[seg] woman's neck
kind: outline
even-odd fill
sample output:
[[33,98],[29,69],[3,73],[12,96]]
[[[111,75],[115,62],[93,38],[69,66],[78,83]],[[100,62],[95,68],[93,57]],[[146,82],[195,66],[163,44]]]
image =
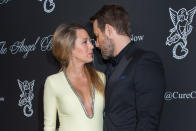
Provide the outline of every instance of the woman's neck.
[[81,64],[77,63],[77,64],[73,62],[70,62],[67,68],[66,69],[66,73],[71,77],[84,77],[85,75],[85,71],[84,66],[85,68],[84,64]]

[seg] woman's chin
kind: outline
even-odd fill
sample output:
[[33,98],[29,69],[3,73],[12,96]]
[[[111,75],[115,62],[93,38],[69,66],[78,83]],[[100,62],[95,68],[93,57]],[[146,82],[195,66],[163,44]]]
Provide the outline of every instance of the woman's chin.
[[90,58],[88,63],[90,63],[94,60],[93,59],[92,57],[91,60]]

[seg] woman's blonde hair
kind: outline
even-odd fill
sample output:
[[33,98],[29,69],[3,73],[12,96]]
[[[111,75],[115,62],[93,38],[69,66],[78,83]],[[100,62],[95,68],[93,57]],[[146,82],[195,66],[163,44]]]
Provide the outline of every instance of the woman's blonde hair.
[[[75,45],[75,42],[77,38],[76,31],[82,29],[86,31],[87,31],[82,25],[78,24],[62,24],[58,26],[54,34],[53,39],[52,53],[60,63],[61,65],[61,71],[65,68],[67,68],[69,64],[71,52]],[[90,85],[92,84],[95,88],[96,89],[104,96],[104,86],[103,82],[99,76],[96,70],[90,66],[86,63],[84,67],[84,70],[87,77]]]

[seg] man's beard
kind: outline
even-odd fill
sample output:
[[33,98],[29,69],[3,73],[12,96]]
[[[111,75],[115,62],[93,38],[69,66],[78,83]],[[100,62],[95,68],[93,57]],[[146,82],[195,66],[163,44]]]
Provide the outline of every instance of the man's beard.
[[114,50],[114,46],[113,41],[106,36],[105,35],[105,39],[101,42],[103,42],[103,48],[102,46],[101,51],[102,57],[106,60],[107,60],[113,56]]

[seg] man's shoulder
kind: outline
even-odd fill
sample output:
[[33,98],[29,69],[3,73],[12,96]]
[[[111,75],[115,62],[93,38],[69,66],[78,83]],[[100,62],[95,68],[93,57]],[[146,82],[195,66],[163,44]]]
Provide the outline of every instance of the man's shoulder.
[[142,51],[140,52],[142,52],[140,57],[138,61],[139,64],[152,64],[155,65],[153,64],[158,65],[162,65],[162,61],[161,58],[158,53],[154,52],[155,51],[150,51],[141,49]]
[[136,48],[131,52],[128,52],[127,54],[127,58],[134,58],[132,59],[138,63],[147,62],[158,63],[162,63],[161,60],[160,56],[156,53],[157,52],[146,50],[138,47]]
[[160,57],[156,52],[150,51],[144,51],[146,52],[142,54],[144,55],[140,58],[147,61],[157,62],[161,62],[161,58]]

